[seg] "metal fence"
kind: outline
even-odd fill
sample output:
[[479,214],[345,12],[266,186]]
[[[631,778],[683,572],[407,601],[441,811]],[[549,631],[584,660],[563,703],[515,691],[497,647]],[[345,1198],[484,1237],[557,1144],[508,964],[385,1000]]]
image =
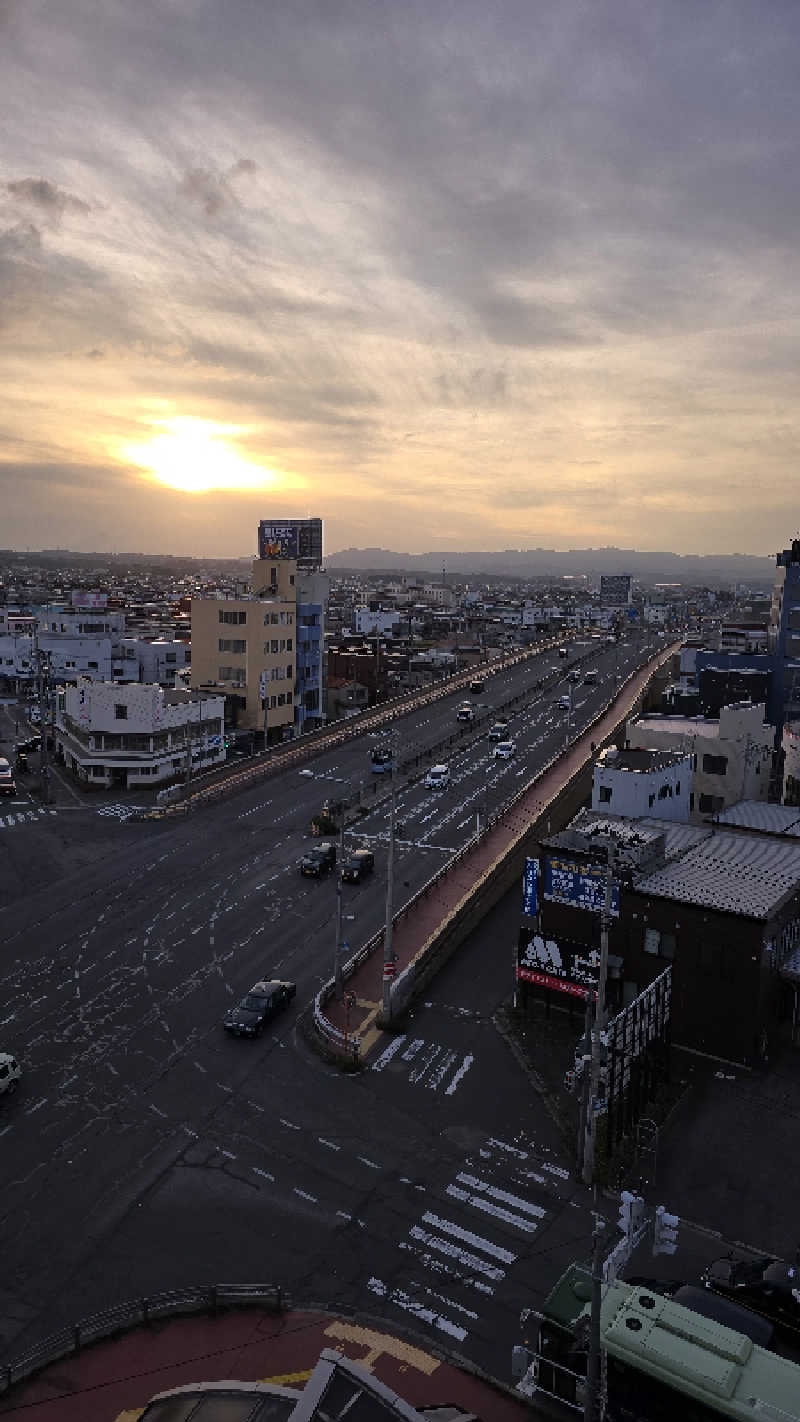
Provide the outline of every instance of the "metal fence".
[[214,1314],[230,1309],[256,1306],[275,1314],[289,1309],[289,1297],[280,1285],[235,1285],[213,1284],[168,1291],[121,1303],[83,1319],[47,1337],[22,1357],[0,1365],[0,1394],[54,1362],[78,1353],[83,1347],[159,1319],[209,1313]]

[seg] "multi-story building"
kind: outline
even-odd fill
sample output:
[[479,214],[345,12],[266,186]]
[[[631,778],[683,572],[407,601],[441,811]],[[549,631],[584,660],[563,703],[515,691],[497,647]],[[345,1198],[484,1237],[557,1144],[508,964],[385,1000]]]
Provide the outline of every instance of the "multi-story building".
[[649,749],[621,749],[610,747],[599,754],[593,774],[592,809],[636,819],[647,816],[657,816],[662,819],[687,823],[689,819],[692,776],[692,759],[688,754]]
[[174,685],[176,672],[186,665],[186,643],[167,639],[125,638],[125,612],[109,610],[104,594],[76,594],[72,606],[48,603],[37,616],[24,619],[5,618],[0,625],[0,677],[16,690],[34,684],[38,672],[36,643],[51,682],[62,684],[84,678],[97,682],[121,680]]
[[90,788],[153,788],[211,768],[224,760],[224,697],[185,690],[166,690],[156,685],[100,683],[81,677],[76,684],[58,689],[55,727],[56,755],[82,784]]
[[769,795],[774,745],[774,728],[764,721],[765,706],[761,703],[756,705],[744,704],[723,707],[718,718],[668,716],[653,714],[641,716],[627,723],[626,746],[630,748],[671,750],[691,756],[692,778],[690,797],[690,816],[695,821],[707,819],[740,800],[767,800]]
[[256,590],[233,597],[219,595],[191,599],[192,647],[191,686],[215,691],[226,699],[226,722],[241,728],[263,732],[269,740],[281,739],[294,724],[297,632],[296,562],[288,559],[254,560],[253,585]]
[[800,539],[795,539],[790,548],[777,554],[775,575],[768,633],[768,649],[773,658],[773,672],[775,723],[779,731],[785,721],[800,719]]
[[291,563],[293,571],[292,584],[296,606],[296,683],[293,708],[294,727],[296,734],[312,728],[323,720],[324,646],[325,615],[330,591],[330,580],[322,570],[323,524],[319,518],[280,520],[261,520],[258,532],[259,557],[253,563],[253,592],[271,590],[273,571],[279,564]]

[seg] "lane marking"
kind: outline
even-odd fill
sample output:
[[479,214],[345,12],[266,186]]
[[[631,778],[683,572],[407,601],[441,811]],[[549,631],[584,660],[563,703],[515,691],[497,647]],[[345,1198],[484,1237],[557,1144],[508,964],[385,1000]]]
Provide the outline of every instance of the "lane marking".
[[460,1066],[453,1077],[445,1092],[448,1096],[454,1094],[460,1082],[475,1060],[473,1054],[468,1053],[464,1058]]
[[252,1171],[261,1177],[267,1179],[270,1183],[275,1183],[275,1177],[268,1172],[257,1167],[251,1167]]
[[470,1270],[499,1283],[505,1276],[505,1270],[491,1264],[466,1250],[462,1249],[437,1235],[430,1233],[414,1225],[409,1232],[410,1237],[436,1251],[456,1260]]
[[523,1198],[493,1186],[475,1177],[462,1172],[458,1174],[456,1178],[459,1183],[467,1186],[471,1189],[480,1193],[484,1193],[505,1204],[512,1205],[524,1213],[528,1213],[540,1219],[545,1217],[546,1211],[543,1207],[527,1201]]
[[418,1303],[402,1290],[392,1288],[373,1276],[368,1282],[367,1287],[376,1295],[387,1298],[393,1304],[453,1337],[458,1341],[462,1341],[467,1335],[464,1329],[433,1309],[429,1309]]
[[516,1227],[527,1233],[534,1233],[537,1227],[535,1223],[514,1214],[477,1195],[465,1191],[454,1185],[449,1185],[445,1191],[448,1196],[457,1200]]

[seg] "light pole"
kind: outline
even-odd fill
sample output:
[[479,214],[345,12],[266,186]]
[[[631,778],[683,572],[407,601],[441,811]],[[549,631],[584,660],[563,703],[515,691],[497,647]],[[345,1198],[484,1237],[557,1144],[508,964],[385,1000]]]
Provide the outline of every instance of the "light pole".
[[601,933],[601,946],[597,994],[591,1048],[591,1058],[588,1085],[588,1097],[586,1109],[582,1175],[584,1184],[593,1184],[596,1154],[596,1138],[599,1113],[597,1107],[601,1074],[602,1038],[606,1025],[606,988],[608,964],[609,938],[613,890],[613,876],[615,864],[615,846],[612,841],[608,849],[604,901],[600,919]]

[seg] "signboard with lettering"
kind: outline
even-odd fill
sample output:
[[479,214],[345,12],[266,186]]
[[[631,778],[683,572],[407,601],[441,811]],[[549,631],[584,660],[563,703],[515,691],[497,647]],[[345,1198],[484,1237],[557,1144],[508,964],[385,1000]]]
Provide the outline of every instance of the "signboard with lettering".
[[307,519],[263,520],[259,523],[258,540],[259,558],[264,559],[296,559],[301,566],[319,566],[322,562],[322,520],[318,518]]
[[[599,913],[603,909],[605,897],[606,865],[577,862],[562,856],[553,855],[545,858],[542,865],[542,897],[546,900],[564,903]],[[619,917],[619,883],[613,882],[610,913]]]
[[532,916],[538,912],[538,886],[539,864],[537,859],[526,858],[523,876],[523,914]]
[[517,972],[517,979],[586,999],[596,995],[600,958],[600,950],[567,941],[558,941],[536,934],[528,939],[524,929],[520,935]]

